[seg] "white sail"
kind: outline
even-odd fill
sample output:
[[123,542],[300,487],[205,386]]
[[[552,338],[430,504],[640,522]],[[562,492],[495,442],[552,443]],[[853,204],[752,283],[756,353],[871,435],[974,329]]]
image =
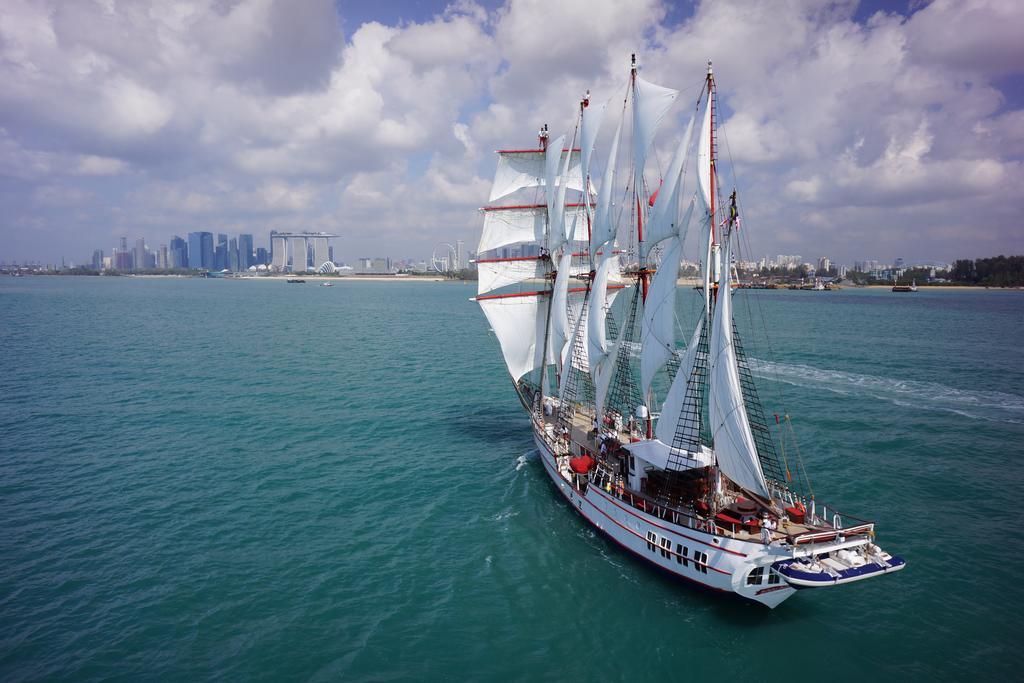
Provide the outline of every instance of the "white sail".
[[[491,192],[488,201],[491,202],[524,188],[545,186],[546,182],[545,172],[546,154],[544,150],[499,151],[499,159]],[[567,152],[563,150],[563,157],[568,154],[569,168],[567,188],[582,192],[583,186],[579,171],[580,163],[580,155],[578,151]]]
[[[480,241],[477,248],[477,254],[483,254],[509,245],[527,243],[541,246],[544,242],[546,214],[546,205],[525,205],[513,207],[496,207],[483,209],[484,215],[484,224]],[[584,204],[566,204],[564,218],[573,234],[572,239],[577,242],[586,242],[588,238]]]
[[730,238],[727,234],[725,241],[724,267],[721,277],[711,330],[709,350],[709,418],[715,453],[722,472],[739,485],[762,496],[769,496],[743,399],[733,339],[733,321],[731,296]]
[[694,368],[698,360],[700,338],[705,322],[703,317],[699,319],[690,341],[682,358],[677,373],[662,405],[661,416],[658,421],[655,433],[657,438],[665,443],[672,444],[679,424],[688,386],[693,380]]
[[509,372],[513,379],[517,381],[532,370],[540,367],[543,359],[543,341],[549,304],[547,295],[536,295],[487,298],[478,298],[477,300],[498,340]]
[[645,232],[645,244],[648,250],[662,241],[679,233],[677,222],[679,199],[682,188],[682,177],[689,155],[695,117],[691,117],[688,126],[668,168],[663,184],[659,190]]
[[706,249],[703,273],[703,278],[704,312],[706,317],[710,317],[711,288],[713,280],[713,267],[712,263],[713,253],[713,246],[710,225],[710,218],[705,210],[706,221],[704,225],[707,229],[703,231],[706,239]]
[[705,207],[711,207],[711,108],[709,100],[705,110],[698,141],[697,168],[698,183],[704,202]]
[[603,181],[599,190],[591,239],[591,253],[595,254],[601,246],[614,239],[616,226],[614,219],[612,197],[619,144],[622,128],[621,118],[614,135],[605,170]]
[[651,283],[644,306],[641,324],[641,396],[646,397],[655,374],[675,352],[675,311],[676,287],[681,256],[681,242],[678,235],[668,242],[668,246],[662,256],[661,264]]
[[585,244],[589,238],[587,226],[586,211],[586,205],[579,203],[566,204],[564,208],[564,222],[566,226],[566,233],[570,240],[577,243],[585,243],[582,245],[585,249]]
[[637,76],[633,93],[634,162],[635,190],[638,196],[643,196],[643,175],[647,154],[658,127],[678,95],[678,91],[651,83]]
[[483,260],[477,261],[478,277],[478,294],[484,294],[508,286],[532,280],[538,280],[538,289],[543,287],[543,280],[546,270],[546,264],[537,257],[524,258]]
[[594,146],[608,103],[606,102],[599,105],[592,102],[582,110],[580,132],[581,176],[582,180],[588,178],[590,173],[590,161]]
[[568,285],[570,277],[570,267],[572,256],[571,250],[566,249],[560,259],[552,294],[551,319],[548,336],[550,348],[550,356],[559,359],[559,365],[564,358],[565,348],[568,343],[571,332],[568,314]]
[[536,244],[543,244],[546,215],[546,207],[541,205],[510,208],[497,207],[484,209],[484,225],[477,251],[480,254],[509,245],[526,242]]
[[545,156],[545,193],[547,201],[548,215],[548,236],[547,249],[553,253],[566,241],[563,219],[563,211],[565,191],[563,179],[561,172],[563,155],[561,151],[565,143],[565,134],[549,144]]
[[592,375],[595,368],[595,364],[607,354],[608,348],[605,320],[606,321],[607,309],[604,304],[607,290],[609,273],[613,257],[607,250],[599,258],[591,288],[591,293],[587,317],[588,323],[588,356],[590,360]]

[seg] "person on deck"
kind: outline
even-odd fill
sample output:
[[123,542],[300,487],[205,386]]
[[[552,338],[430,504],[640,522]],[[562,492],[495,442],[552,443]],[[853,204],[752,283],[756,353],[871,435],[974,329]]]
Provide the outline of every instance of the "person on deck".
[[772,536],[772,524],[766,512],[762,517],[761,530],[761,539],[766,546],[771,544]]

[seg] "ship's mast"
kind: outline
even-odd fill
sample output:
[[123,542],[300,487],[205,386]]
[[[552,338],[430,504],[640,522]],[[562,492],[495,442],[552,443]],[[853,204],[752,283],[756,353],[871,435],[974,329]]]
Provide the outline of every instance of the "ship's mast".
[[[547,377],[546,369],[547,365],[547,349],[549,340],[551,321],[551,311],[549,306],[548,314],[545,317],[545,329],[541,357],[541,368],[539,386],[538,415],[542,421],[544,418],[544,409],[543,402]],[[549,134],[547,124],[544,124],[538,132],[538,145],[540,150],[546,151],[548,143]],[[550,297],[552,289],[552,282],[550,277],[546,277],[545,290],[544,294],[548,296],[550,302]],[[544,256],[543,249],[545,248],[542,246],[542,257]],[[547,221],[551,220],[548,216]]]
[[717,241],[716,228],[716,195],[717,191],[716,164],[716,142],[715,138],[716,124],[716,90],[711,61],[709,59],[706,81],[706,85],[708,97],[708,106],[711,110],[711,124],[709,128],[710,142],[709,162],[710,166],[710,219],[711,261],[708,265],[712,273],[711,278],[713,285],[713,298],[717,301],[719,279],[721,266],[720,261],[720,246]]
[[[583,187],[583,195],[584,211],[587,227],[587,234],[588,252],[592,240],[591,205],[589,174],[589,167],[586,176],[582,177]],[[584,110],[590,105],[590,90],[588,89],[580,102],[580,121],[582,126]],[[594,271],[594,260],[597,254],[589,253],[589,259],[590,271]]]
[[[636,210],[637,245],[639,261],[638,266],[638,276],[641,289],[641,303],[645,306],[649,288],[649,280],[651,272],[645,260],[643,244],[643,187],[637,187],[634,181],[634,199]],[[634,96],[633,101],[636,102],[636,85],[637,67],[635,53],[631,55],[631,68],[630,85],[633,90]],[[646,438],[653,439],[653,421],[649,411],[647,411],[646,422]],[[634,174],[634,178],[642,178],[643,169],[639,169],[638,173]],[[632,116],[636,116],[635,108]],[[630,408],[636,410],[636,406]]]

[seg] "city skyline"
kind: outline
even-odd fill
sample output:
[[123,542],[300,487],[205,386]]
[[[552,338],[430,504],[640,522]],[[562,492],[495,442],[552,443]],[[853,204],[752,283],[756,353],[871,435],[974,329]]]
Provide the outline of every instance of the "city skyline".
[[[636,52],[645,76],[683,91],[670,116],[680,119],[706,59],[714,60],[721,87],[723,162],[735,161],[752,253],[825,253],[835,260],[915,258],[940,261],[1024,252],[1024,50],[1016,30],[1024,21],[1024,5],[1003,0],[912,2],[780,3],[575,0],[550,5],[533,0],[381,3],[311,1],[297,6],[277,0],[243,0],[233,3],[200,2],[175,14],[163,5],[12,2],[0,9],[0,172],[0,258],[10,261],[87,260],[96,244],[114,245],[122,234],[161,245],[171,233],[249,234],[265,243],[271,230],[338,233],[337,248],[347,254],[402,252],[424,260],[444,241],[475,245],[497,148],[534,145],[538,126],[565,132],[580,96],[587,90],[603,102],[624,82],[630,52]],[[657,162],[675,142],[667,132],[656,140],[648,172],[656,183]],[[608,145],[599,138],[595,158],[604,159]]]

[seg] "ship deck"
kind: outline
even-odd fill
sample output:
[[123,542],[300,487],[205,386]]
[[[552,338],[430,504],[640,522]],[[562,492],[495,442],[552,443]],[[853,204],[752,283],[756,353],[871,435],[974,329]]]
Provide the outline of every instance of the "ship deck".
[[[584,480],[572,482],[581,492],[587,485],[597,485],[609,494],[636,509],[669,522],[741,541],[763,543],[762,531],[757,524],[743,524],[729,518],[730,507],[745,500],[744,492],[736,490],[726,492],[726,504],[712,517],[706,505],[696,497],[685,501],[669,501],[668,497],[656,491],[641,492],[629,489],[626,484],[624,459],[629,455],[620,446],[643,438],[638,432],[630,433],[628,424],[617,430],[614,426],[602,426],[602,433],[612,436],[615,441],[605,455],[600,452],[600,433],[594,431],[593,414],[583,409],[577,409],[571,423],[570,440],[573,448],[567,452],[564,439],[557,439],[561,425],[557,411],[543,417],[548,440],[556,455],[574,456],[588,454],[596,460],[596,467]],[[746,494],[746,500],[754,499],[757,509],[755,517],[759,519],[764,511],[768,511],[771,518],[777,522],[777,529],[772,532],[771,541],[797,546],[832,542],[842,537],[851,538],[861,535],[867,536],[873,529],[873,524],[861,524],[845,529],[837,529],[831,526],[795,522],[750,494]]]

